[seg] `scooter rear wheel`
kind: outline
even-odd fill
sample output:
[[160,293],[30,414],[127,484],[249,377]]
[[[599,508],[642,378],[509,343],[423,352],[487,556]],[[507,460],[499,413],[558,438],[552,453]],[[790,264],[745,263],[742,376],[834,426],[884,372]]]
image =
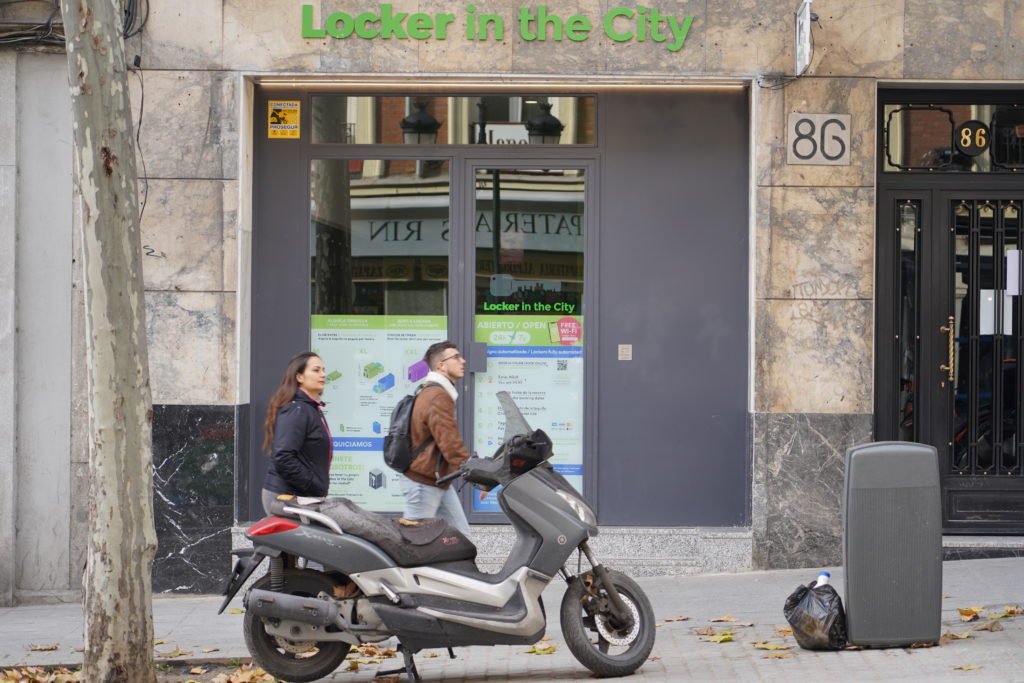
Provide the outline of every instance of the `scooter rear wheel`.
[[[299,683],[321,679],[337,669],[350,651],[351,646],[347,643],[336,641],[317,642],[305,641],[292,641],[266,633],[262,619],[247,611],[243,621],[244,636],[248,649],[258,664],[268,673],[282,680]],[[285,569],[284,574],[284,592],[293,595],[315,598],[321,591],[330,595],[336,584],[331,578],[317,571],[302,569]],[[270,579],[269,573],[254,583],[253,588],[268,590]]]
[[579,662],[599,677],[617,677],[632,674],[644,663],[652,650],[655,638],[655,625],[652,608],[644,592],[634,580],[619,572],[608,569],[608,574],[632,617],[632,624],[627,626],[617,622],[610,610],[606,591],[598,585],[578,576],[571,580],[561,603],[560,617],[563,636],[570,650]]

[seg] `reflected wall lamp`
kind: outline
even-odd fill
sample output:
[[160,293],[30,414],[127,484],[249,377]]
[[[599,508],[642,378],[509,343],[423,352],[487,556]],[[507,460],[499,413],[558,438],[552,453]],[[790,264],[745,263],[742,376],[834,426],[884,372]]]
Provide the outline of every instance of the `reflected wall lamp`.
[[442,124],[426,111],[426,102],[418,101],[413,104],[415,111],[401,120],[400,125],[403,131],[404,140],[405,144],[422,144],[431,145],[436,143],[438,130]]
[[524,124],[527,130],[530,144],[558,144],[564,127],[560,120],[550,113],[552,107],[552,103],[540,103],[542,112]]

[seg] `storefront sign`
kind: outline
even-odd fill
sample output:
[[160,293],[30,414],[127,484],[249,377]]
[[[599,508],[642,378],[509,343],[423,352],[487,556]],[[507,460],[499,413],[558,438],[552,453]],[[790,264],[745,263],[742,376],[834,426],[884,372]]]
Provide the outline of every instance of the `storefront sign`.
[[530,42],[561,41],[566,38],[575,42],[586,41],[597,25],[605,36],[616,42],[648,42],[663,43],[666,50],[677,52],[682,49],[694,17],[665,15],[657,8],[642,6],[632,8],[616,7],[595,19],[582,15],[563,16],[549,11],[547,6],[521,7],[511,16],[479,12],[475,4],[467,4],[461,17],[453,13],[411,13],[396,11],[392,4],[381,4],[376,11],[351,12],[338,11],[328,14],[324,22],[315,22],[314,5],[302,5],[302,37],[315,39],[328,37],[344,39],[354,36],[365,39],[444,40],[450,35],[461,36],[470,41],[504,40],[506,31],[515,31],[520,39]]
[[787,163],[809,165],[850,165],[850,142],[851,114],[821,114],[791,113],[788,118],[787,135]]

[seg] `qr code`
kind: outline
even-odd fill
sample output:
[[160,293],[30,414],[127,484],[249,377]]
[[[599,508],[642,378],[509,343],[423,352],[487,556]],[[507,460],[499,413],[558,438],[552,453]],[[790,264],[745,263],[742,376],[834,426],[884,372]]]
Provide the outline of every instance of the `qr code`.
[[566,371],[568,367],[567,359],[558,359],[556,362],[556,367],[557,371]]

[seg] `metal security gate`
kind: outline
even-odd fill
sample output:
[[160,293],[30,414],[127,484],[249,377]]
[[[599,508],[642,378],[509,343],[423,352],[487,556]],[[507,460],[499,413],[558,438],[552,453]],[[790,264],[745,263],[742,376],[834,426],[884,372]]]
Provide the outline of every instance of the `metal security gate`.
[[1024,242],[1021,226],[1024,193],[974,192],[946,190],[880,192],[879,240],[878,431],[880,437],[933,444],[941,456],[944,526],[947,531],[1011,533],[1024,529],[1024,375],[1017,370],[1024,355],[1024,301],[1021,284],[1020,251]]

